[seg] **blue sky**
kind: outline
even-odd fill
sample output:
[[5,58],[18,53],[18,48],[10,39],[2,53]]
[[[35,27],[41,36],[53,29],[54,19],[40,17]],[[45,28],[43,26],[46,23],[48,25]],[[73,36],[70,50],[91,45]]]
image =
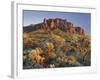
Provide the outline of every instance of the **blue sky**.
[[44,17],[45,18],[49,19],[50,18],[55,18],[59,17],[63,19],[65,19],[70,22],[72,22],[75,26],[79,26],[84,28],[86,33],[89,34],[91,33],[91,14],[89,13],[82,13],[68,12],[56,12],[52,11],[54,12],[50,11],[40,11],[28,10],[24,10],[23,13],[23,25],[26,26],[31,24],[35,24],[43,22]]

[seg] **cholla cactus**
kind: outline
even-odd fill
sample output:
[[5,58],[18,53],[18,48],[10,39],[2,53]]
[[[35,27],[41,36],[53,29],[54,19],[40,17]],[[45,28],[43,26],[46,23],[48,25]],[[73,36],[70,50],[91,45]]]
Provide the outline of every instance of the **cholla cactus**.
[[31,56],[32,55],[36,56],[34,55],[40,55],[42,52],[41,48],[35,48],[37,49],[33,49],[30,53],[29,55]]
[[83,55],[88,51],[87,48],[81,46],[79,49],[82,55],[83,53]]
[[53,33],[52,37],[56,43],[61,44],[59,45],[64,45],[65,41],[65,39],[57,35],[54,35]]
[[37,54],[41,54],[42,52],[41,48],[37,48],[35,49]]
[[30,54],[29,53],[29,58],[33,61],[38,62],[36,63],[43,64],[45,59],[45,58],[40,56],[40,55],[42,52],[41,48],[37,48],[33,50],[32,50]]
[[53,51],[54,47],[53,43],[47,42],[45,46],[46,47],[48,52],[49,52]]

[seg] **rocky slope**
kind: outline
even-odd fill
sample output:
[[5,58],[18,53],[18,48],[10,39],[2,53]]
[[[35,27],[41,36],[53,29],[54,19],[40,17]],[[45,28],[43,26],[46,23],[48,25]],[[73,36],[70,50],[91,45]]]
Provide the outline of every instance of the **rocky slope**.
[[42,22],[38,24],[26,26],[23,27],[23,69],[27,69],[44,68],[49,68],[66,67],[84,66],[90,66],[91,64],[91,40],[90,36],[85,33],[84,29],[80,27],[76,27],[70,22],[69,22],[66,20],[58,18],[55,19],[44,19],[43,22]]

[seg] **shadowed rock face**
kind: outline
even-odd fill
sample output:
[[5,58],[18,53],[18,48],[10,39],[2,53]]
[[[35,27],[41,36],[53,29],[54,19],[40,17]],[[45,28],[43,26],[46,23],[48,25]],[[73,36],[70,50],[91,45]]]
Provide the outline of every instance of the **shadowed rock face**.
[[85,34],[84,31],[85,30],[80,27],[75,27],[76,32],[79,32],[79,34]]
[[25,32],[29,32],[40,29],[47,30],[53,30],[58,28],[63,31],[66,32],[73,33],[77,33],[81,35],[82,35],[86,34],[84,33],[84,29],[83,29],[80,27],[76,27],[72,24],[74,23],[68,22],[67,21],[67,20],[59,18],[54,18],[56,19],[44,19],[42,23],[36,24],[34,25],[24,26],[23,31]]

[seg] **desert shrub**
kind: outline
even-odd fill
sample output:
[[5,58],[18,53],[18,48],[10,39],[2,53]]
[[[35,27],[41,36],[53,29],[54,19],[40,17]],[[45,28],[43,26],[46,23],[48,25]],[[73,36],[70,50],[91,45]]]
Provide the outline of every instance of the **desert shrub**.
[[[24,68],[28,69],[35,68],[45,68],[43,67],[48,68],[61,67],[65,67],[82,66],[87,66],[91,64],[90,57],[91,59],[90,45],[90,41],[89,37],[80,35],[78,34],[71,34],[67,32],[61,31],[58,29],[56,29],[51,31],[51,34],[48,35],[48,32],[47,32],[43,30],[39,30],[27,33],[24,33],[23,40],[23,62]],[[33,51],[33,52],[31,55],[30,53]],[[32,57],[29,57],[29,53],[30,55]]]
[[36,63],[31,61],[32,60],[26,59],[24,60],[23,61],[23,69],[32,69],[34,64]]
[[23,63],[23,69],[30,69],[39,68],[43,68],[43,65],[41,65],[37,63],[27,59],[27,61],[26,59]]
[[36,63],[31,67],[34,68],[43,68],[43,65],[41,65],[37,63]]
[[90,66],[91,64],[91,57],[90,53],[86,53],[88,54],[84,57],[84,63],[83,61],[84,66]]
[[39,42],[30,38],[26,40],[25,38],[23,41],[23,49],[25,49],[37,47],[37,46]]

